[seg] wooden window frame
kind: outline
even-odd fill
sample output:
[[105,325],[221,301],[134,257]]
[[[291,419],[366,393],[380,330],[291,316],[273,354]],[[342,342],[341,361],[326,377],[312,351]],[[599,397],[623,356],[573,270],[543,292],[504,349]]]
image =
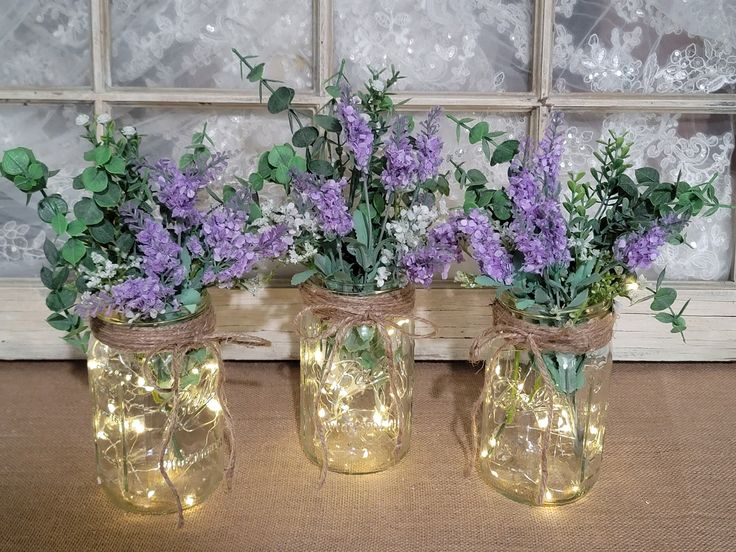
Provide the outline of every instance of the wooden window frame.
[[[396,99],[408,101],[404,109],[415,110],[441,104],[448,112],[521,112],[530,115],[530,132],[538,137],[552,108],[573,111],[628,111],[736,114],[736,94],[693,95],[553,93],[552,56],[554,41],[554,0],[536,0],[533,33],[532,90],[526,93],[405,92]],[[736,255],[728,281],[701,282],[673,281],[681,300],[691,299],[687,345],[652,319],[645,306],[624,309],[618,322],[614,356],[620,360],[682,360],[723,361],[736,359]],[[258,96],[249,90],[144,88],[112,87],[111,80],[108,0],[90,0],[92,87],[0,88],[0,102],[18,104],[38,103],[49,104],[93,104],[96,113],[109,113],[114,105],[174,107],[255,108],[261,106]],[[245,349],[225,348],[227,358],[250,359],[276,359],[297,358],[298,349],[291,322],[300,305],[298,292],[281,281],[255,295],[217,290],[213,294],[220,325],[232,329],[243,329],[272,340],[271,348]],[[0,359],[29,358],[43,359],[68,358],[81,355],[59,339],[59,333],[45,324],[45,291],[36,278],[0,278]],[[488,323],[489,291],[461,289],[444,281],[430,290],[417,291],[418,312],[437,323],[437,337],[417,342],[418,359],[449,360],[466,358],[470,342]],[[296,94],[295,105],[304,108],[319,108],[327,99],[320,85],[333,72],[333,0],[313,0],[313,51],[314,69],[313,90]],[[736,215],[732,232],[736,237]]]

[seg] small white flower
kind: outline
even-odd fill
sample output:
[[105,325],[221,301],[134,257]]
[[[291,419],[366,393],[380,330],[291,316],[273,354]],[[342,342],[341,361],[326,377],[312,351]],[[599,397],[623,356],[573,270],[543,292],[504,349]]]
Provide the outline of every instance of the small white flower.
[[103,114],[98,115],[96,120],[98,124],[105,124],[109,123],[112,119],[110,115],[106,113],[101,113]]
[[129,138],[137,134],[137,131],[135,127],[131,126],[125,126],[121,129],[120,133]]
[[75,120],[75,124],[78,126],[83,126],[89,123],[90,119],[90,117],[86,114],[81,113],[83,114],[78,114]]
[[379,267],[377,271],[375,281],[376,279],[377,287],[383,287],[390,275],[389,270],[385,267]]
[[374,79],[376,80],[372,80],[369,84],[369,87],[378,92],[382,92],[385,88],[385,84],[382,80],[378,79]]

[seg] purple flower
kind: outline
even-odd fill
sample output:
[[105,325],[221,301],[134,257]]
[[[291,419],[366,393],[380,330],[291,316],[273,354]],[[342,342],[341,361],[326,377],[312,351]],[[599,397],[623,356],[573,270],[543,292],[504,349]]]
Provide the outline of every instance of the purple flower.
[[559,264],[568,264],[571,260],[567,239],[567,225],[559,205],[555,200],[544,200],[525,212],[517,212],[509,227],[509,235],[517,249],[522,253],[524,260],[522,267],[523,271],[541,274],[548,267]]
[[381,180],[388,191],[405,191],[415,189],[418,174],[419,163],[409,139],[407,126],[409,121],[404,117],[398,117],[394,124],[391,135],[384,150],[386,162],[386,166],[381,175]]
[[190,235],[186,240],[185,245],[190,254],[195,257],[201,257],[205,254],[204,249],[200,240],[196,235]]
[[649,268],[659,255],[661,247],[666,243],[667,233],[663,227],[659,225],[655,225],[645,231],[632,233],[621,236],[614,242],[614,258],[632,271],[645,269]]
[[347,146],[354,156],[356,166],[362,173],[367,171],[373,148],[374,137],[370,125],[370,121],[368,115],[359,111],[356,106],[359,102],[355,99],[351,99],[349,88],[343,88],[341,97],[337,102],[336,115],[341,124],[346,137]]
[[439,119],[441,116],[442,111],[440,107],[436,106],[430,110],[426,120],[421,124],[422,130],[416,141],[418,165],[418,176],[420,183],[437,176],[442,160],[441,156],[442,152],[443,143],[441,139],[438,135],[440,128]]
[[152,168],[149,180],[151,187],[155,192],[160,203],[170,211],[173,218],[177,219],[177,232],[186,231],[201,222],[201,215],[196,207],[197,195],[199,191],[218,178],[224,170],[227,164],[227,157],[221,153],[216,153],[206,161],[200,159],[181,170],[172,160],[162,159]]
[[483,274],[503,283],[510,284],[513,273],[513,265],[511,256],[502,242],[500,234],[493,228],[490,220],[483,212],[474,208],[469,214],[458,213],[450,220],[457,235],[465,239],[469,247],[471,256],[476,260]]
[[150,276],[129,279],[119,284],[112,286],[110,293],[114,310],[129,318],[140,316],[155,318],[166,309],[166,302],[174,293],[173,289],[163,285],[158,277]]
[[204,243],[212,253],[214,267],[205,271],[202,281],[206,286],[215,283],[224,287],[230,287],[246,276],[262,260],[280,257],[288,248],[292,240],[283,226],[270,226],[261,228],[258,232],[246,231],[247,216],[242,209],[234,208],[230,204],[217,207],[203,220],[202,231]]
[[300,201],[306,208],[314,211],[315,217],[326,234],[331,235],[343,236],[349,233],[353,227],[352,218],[342,193],[347,185],[346,179],[322,181],[319,177],[310,173],[302,172],[292,172],[293,191],[297,194]]
[[561,158],[563,153],[564,137],[561,131],[563,126],[564,118],[561,112],[553,113],[547,126],[543,137],[538,146],[534,159],[538,174],[543,182],[543,187],[546,197],[551,198],[558,198],[560,190],[559,175]]
[[409,281],[426,287],[430,285],[434,274],[437,270],[441,270],[443,278],[447,278],[451,264],[462,260],[462,251],[458,242],[455,229],[451,223],[442,223],[428,232],[428,245],[406,253],[401,259],[400,264],[404,270]]
[[182,248],[173,241],[171,235],[160,222],[147,215],[143,219],[143,226],[137,230],[136,235],[139,250],[143,257],[142,264],[144,271],[148,276],[171,277],[173,284],[178,285],[183,282],[185,275],[179,256]]

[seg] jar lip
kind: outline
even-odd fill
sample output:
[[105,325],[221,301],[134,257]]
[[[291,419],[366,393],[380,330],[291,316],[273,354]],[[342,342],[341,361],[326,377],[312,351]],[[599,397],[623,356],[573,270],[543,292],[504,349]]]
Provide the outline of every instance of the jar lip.
[[[553,315],[547,311],[531,312],[527,310],[520,310],[516,308],[514,296],[509,291],[505,291],[498,299],[502,305],[515,315],[533,320],[544,321],[554,321],[565,322],[569,320],[569,315],[580,313],[578,309],[563,309]],[[584,320],[602,317],[611,312],[613,307],[612,303],[602,302],[590,306],[585,309],[579,319]]]
[[109,316],[99,315],[98,318],[108,324],[124,326],[133,325],[141,327],[156,327],[169,325],[187,321],[197,318],[202,315],[211,304],[211,300],[207,290],[202,290],[199,304],[194,312],[190,312],[186,310],[182,310],[169,314],[173,318],[142,321],[136,320],[132,320],[119,313],[114,313]]
[[360,296],[366,296],[377,295],[394,291],[405,288],[409,283],[401,279],[390,280],[386,285],[380,288],[376,287],[375,282],[364,284],[359,284],[346,282],[342,282],[329,278],[312,277],[309,282],[326,290],[339,295]]

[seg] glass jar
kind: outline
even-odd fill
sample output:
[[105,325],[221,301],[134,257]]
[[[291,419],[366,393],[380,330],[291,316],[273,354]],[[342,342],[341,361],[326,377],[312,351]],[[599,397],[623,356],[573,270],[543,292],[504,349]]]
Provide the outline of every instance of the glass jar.
[[[413,320],[409,318],[393,318],[386,328],[393,352],[394,365],[392,379],[384,339],[376,324],[351,325],[342,343],[335,343],[335,336],[310,338],[322,334],[331,322],[307,312],[300,322],[300,341],[300,438],[303,449],[308,458],[320,466],[324,460],[322,434],[328,470],[341,473],[360,474],[381,471],[397,463],[407,452],[410,440],[414,362]],[[392,291],[375,291],[370,288],[342,290],[334,284],[329,289],[337,301],[344,295],[363,297],[368,303],[374,296]]]
[[[612,361],[610,343],[585,355],[541,350],[544,366],[554,383],[552,391],[545,385],[537,359],[531,355],[527,344],[509,345],[500,338],[494,342],[495,348],[485,366],[486,374],[479,438],[479,470],[485,481],[504,495],[517,501],[533,505],[559,505],[574,501],[586,494],[596,481],[601,466]],[[560,326],[569,314],[564,312],[554,317],[542,314],[529,314],[515,309],[506,295],[501,302],[516,317],[533,324]],[[588,309],[577,323],[608,315],[610,307],[599,305]],[[543,471],[546,467],[547,483],[543,486]],[[548,430],[548,442],[544,456],[545,434]]]
[[[127,510],[155,513],[177,512],[176,500],[159,470],[159,457],[173,402],[172,375],[172,350],[152,354],[113,348],[92,337],[88,353],[88,376],[93,405],[93,424],[98,482],[114,503]],[[218,352],[213,346],[189,351],[184,355],[180,369],[179,396],[176,424],[165,451],[164,466],[179,494],[184,509],[203,502],[218,486],[223,476],[224,458],[223,432],[224,426],[222,407],[218,398],[219,371]],[[197,311],[165,322],[134,324],[153,328],[190,321],[203,314],[209,303],[205,297]],[[107,324],[129,324],[124,319],[104,318]]]

